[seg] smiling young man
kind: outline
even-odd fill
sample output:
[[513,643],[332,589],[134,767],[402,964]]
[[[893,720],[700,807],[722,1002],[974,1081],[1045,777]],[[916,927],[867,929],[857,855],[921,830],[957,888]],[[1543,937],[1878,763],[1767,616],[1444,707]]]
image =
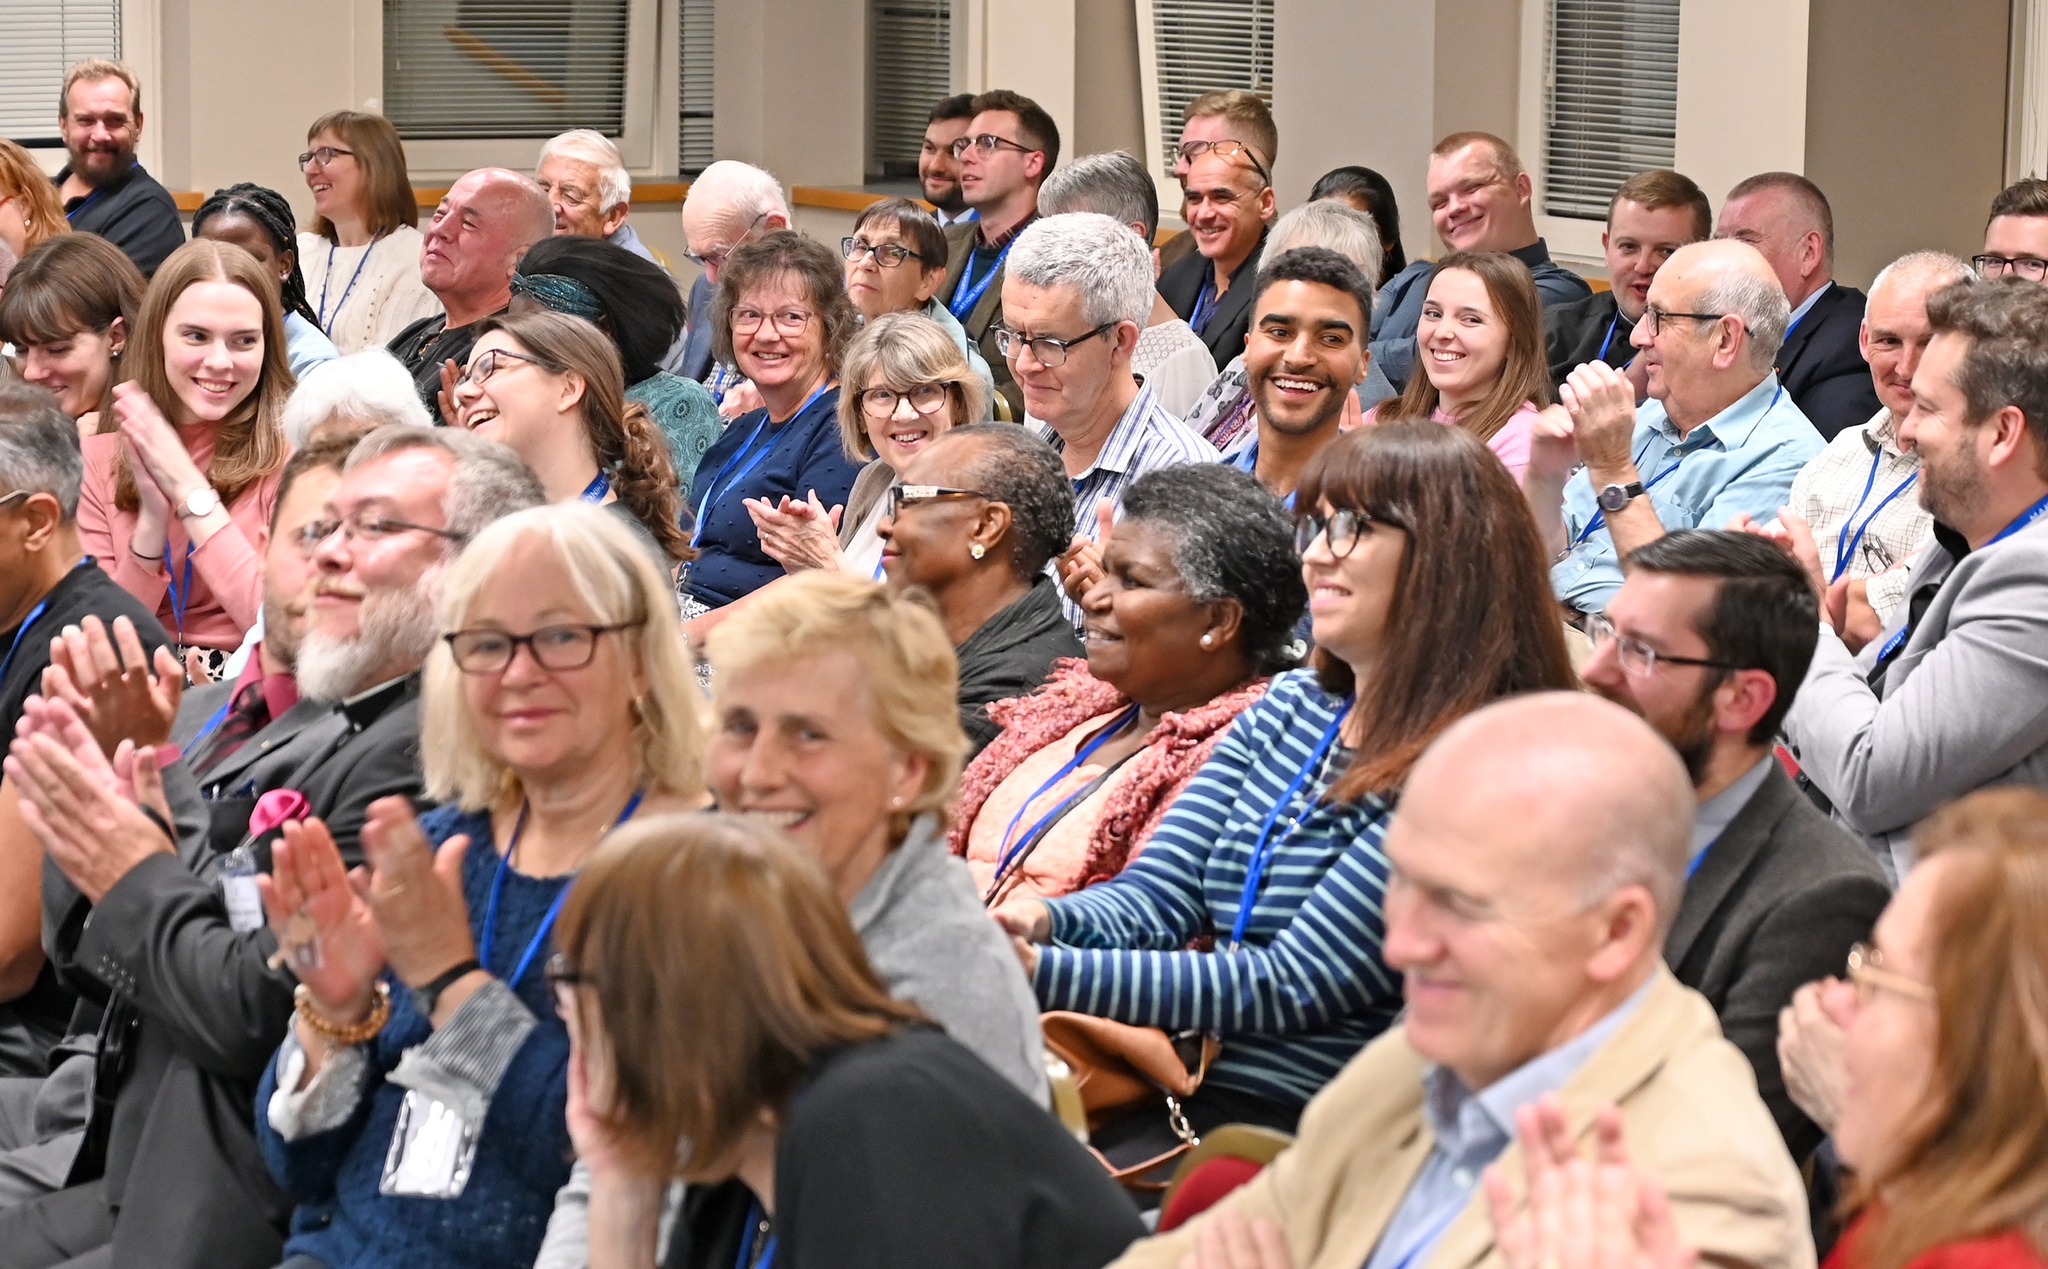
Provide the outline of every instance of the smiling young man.
[[1370,358],[1366,338],[1373,293],[1363,272],[1348,258],[1324,247],[1303,247],[1284,252],[1260,268],[1256,285],[1255,313],[1245,348],[1246,383],[1254,401],[1256,436],[1231,459],[1238,468],[1252,473],[1269,492],[1292,507],[1293,493],[1308,462],[1338,435],[1348,396],[1366,376]]
[[1183,211],[1197,250],[1161,274],[1159,292],[1204,341],[1218,365],[1226,364],[1243,351],[1251,317],[1250,287],[1275,209],[1275,195],[1265,169],[1249,150],[1236,156],[1211,150],[1189,160],[1183,184]]
[[1548,366],[1553,386],[1561,384],[1573,368],[1596,359],[1621,369],[1636,355],[1629,336],[1642,316],[1654,274],[1678,247],[1710,237],[1712,226],[1710,203],[1695,182],[1673,170],[1655,169],[1634,174],[1612,196],[1602,242],[1611,288],[1582,300],[1547,306],[1543,311]]
[[1992,200],[1982,253],[1972,258],[1973,267],[1986,279],[2010,273],[2037,283],[2048,279],[2048,180],[2028,176],[2006,187]]
[[953,154],[954,143],[968,134],[975,112],[973,94],[961,93],[943,98],[932,107],[921,144],[918,171],[923,198],[935,208],[935,216],[942,228],[977,219],[978,213],[966,203],[960,177],[960,162]]
[[147,276],[186,239],[174,199],[134,158],[143,123],[139,78],[122,63],[94,59],[78,63],[68,71],[60,98],[59,127],[70,160],[54,179],[72,230],[97,234],[117,244]]

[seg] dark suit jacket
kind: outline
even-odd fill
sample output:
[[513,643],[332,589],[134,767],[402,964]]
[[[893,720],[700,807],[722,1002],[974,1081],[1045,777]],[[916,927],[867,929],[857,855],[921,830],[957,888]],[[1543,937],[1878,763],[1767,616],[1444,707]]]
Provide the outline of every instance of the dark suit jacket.
[[711,318],[711,308],[715,290],[706,276],[700,274],[693,284],[687,298],[688,319],[682,338],[681,356],[672,364],[663,367],[682,377],[703,381],[710,373],[714,361]]
[[[1246,336],[1251,322],[1256,278],[1267,238],[1263,233],[1255,250],[1231,273],[1230,286],[1215,302],[1217,308],[1201,336],[1220,367],[1244,353]],[[1211,262],[1197,252],[1184,257],[1161,274],[1157,286],[1159,293],[1182,320],[1189,320],[1205,276],[1212,270]]]
[[[191,859],[155,856],[133,869],[93,906],[52,866],[45,865],[42,890],[46,914],[58,914],[49,956],[65,976],[105,1000],[120,1042],[102,1054],[102,1081],[112,1083],[105,1161],[106,1195],[115,1212],[113,1262],[179,1269],[268,1269],[279,1261],[291,1202],[270,1178],[253,1137],[254,1098],[258,1080],[285,1033],[292,1011],[293,976],[266,965],[276,945],[266,928],[239,934],[230,927],[217,880],[222,854],[211,844],[185,844]],[[267,729],[243,747],[259,751],[246,765],[277,787],[296,787],[333,831],[346,862],[360,861],[359,833],[370,801],[393,794],[419,799],[417,678],[415,674],[306,723],[296,708],[272,725],[294,730],[286,744],[262,748]],[[248,813],[239,801],[214,807],[216,821]],[[282,751],[313,744],[294,768],[277,761]],[[108,1070],[115,1047],[126,1050],[120,1070]],[[229,840],[227,826],[219,825],[211,842]],[[268,840],[256,843],[266,868]]]
[[1867,938],[1891,891],[1872,854],[1811,805],[1774,760],[1766,780],[1707,852],[1687,886],[1665,948],[1665,958],[1679,981],[1701,993],[1714,1006],[1726,1038],[1740,1048],[1755,1070],[1758,1087],[1795,1161],[1804,1162],[1824,1135],[1788,1097],[1776,1052],[1779,1012],[1804,983],[1843,972],[1850,947]]
[[1548,371],[1553,387],[1561,384],[1571,371],[1588,362],[1601,360],[1618,369],[1625,367],[1637,352],[1630,341],[1634,324],[1621,317],[1612,291],[1600,291],[1582,300],[1545,306],[1542,310]]
[[[1020,421],[1025,417],[1021,390],[1015,382],[1006,360],[997,349],[993,329],[1001,320],[1001,293],[1006,275],[1006,260],[962,322],[968,338],[978,346],[991,371],[996,388],[1009,404],[1012,420]],[[978,238],[979,220],[954,223],[944,230],[948,246],[947,275],[936,297],[943,305],[953,296]]]
[[1831,439],[1845,428],[1868,421],[1880,407],[1868,364],[1861,355],[1858,336],[1865,305],[1865,293],[1837,282],[1831,285],[1787,337],[1774,362],[1787,392],[1824,438]]

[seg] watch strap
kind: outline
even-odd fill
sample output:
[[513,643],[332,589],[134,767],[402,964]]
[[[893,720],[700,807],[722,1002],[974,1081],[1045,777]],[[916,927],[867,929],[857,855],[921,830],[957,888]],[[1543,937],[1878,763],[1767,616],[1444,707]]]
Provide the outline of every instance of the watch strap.
[[438,1003],[439,996],[457,981],[469,973],[484,968],[476,958],[470,958],[454,966],[411,991],[416,1009],[424,1017],[430,1017]]

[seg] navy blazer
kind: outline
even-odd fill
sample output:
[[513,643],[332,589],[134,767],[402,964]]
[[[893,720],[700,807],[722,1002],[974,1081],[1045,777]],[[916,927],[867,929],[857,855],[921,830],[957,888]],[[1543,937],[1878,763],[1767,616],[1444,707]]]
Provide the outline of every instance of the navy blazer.
[[1858,336],[1865,305],[1864,292],[1833,282],[1803,318],[1788,334],[1774,362],[1787,392],[1825,439],[1830,439],[1848,427],[1868,421],[1880,407],[1870,370],[1861,353]]
[[[1251,321],[1256,280],[1267,238],[1264,233],[1252,253],[1232,272],[1229,289],[1215,300],[1215,311],[1201,335],[1219,367],[1243,354]],[[1185,257],[1161,273],[1157,286],[1158,292],[1181,319],[1189,320],[1204,280],[1213,268],[1209,260],[1197,252]]]

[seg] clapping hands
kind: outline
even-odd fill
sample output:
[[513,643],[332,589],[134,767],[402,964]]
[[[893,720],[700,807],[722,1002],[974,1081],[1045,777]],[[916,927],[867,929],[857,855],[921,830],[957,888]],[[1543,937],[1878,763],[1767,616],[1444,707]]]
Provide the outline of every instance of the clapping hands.
[[1526,1182],[1524,1201],[1518,1208],[1505,1170],[1498,1162],[1486,1170],[1484,1183],[1498,1248],[1511,1269],[1694,1269],[1698,1253],[1680,1242],[1670,1206],[1661,1186],[1633,1165],[1625,1145],[1620,1113],[1610,1105],[1595,1118],[1595,1158],[1582,1158],[1560,1098],[1550,1093],[1533,1105],[1522,1106],[1515,1114]]

